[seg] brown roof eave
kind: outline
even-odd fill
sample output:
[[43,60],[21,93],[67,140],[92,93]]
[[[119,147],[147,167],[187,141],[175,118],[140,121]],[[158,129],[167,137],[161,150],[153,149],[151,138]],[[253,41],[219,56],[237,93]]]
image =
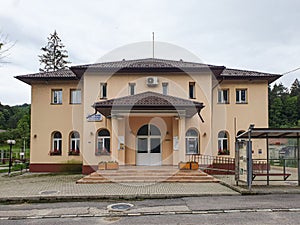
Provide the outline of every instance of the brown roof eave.
[[47,82],[47,81],[64,80],[78,80],[77,78],[73,77],[52,77],[54,78],[49,77],[45,78],[38,77],[32,78],[34,77],[28,77],[16,76],[13,78],[15,78],[29,85],[32,85],[32,83],[38,81],[42,81]]
[[281,75],[267,76],[227,76],[221,75],[217,77],[220,80],[251,80],[249,81],[254,80],[267,80],[268,82],[268,84],[270,84],[281,77]]
[[97,111],[107,117],[107,116],[111,116],[111,112],[113,107],[115,110],[162,110],[176,110],[174,111],[181,110],[185,110],[186,112],[187,117],[191,117],[197,113],[201,113],[200,112],[204,106],[203,104],[187,105],[174,106],[170,105],[166,106],[148,105],[141,106],[119,105],[107,105],[101,106],[103,105],[98,105],[95,103],[92,107]]
[[129,73],[148,72],[148,73],[155,72],[202,72],[211,71],[213,72],[215,76],[217,76],[222,73],[222,71],[226,68],[223,66],[210,66],[198,68],[192,67],[163,67],[159,68],[147,67],[142,67],[136,68],[126,67],[122,68],[116,67],[101,68],[93,67],[77,67],[75,66],[70,68],[71,71],[75,73],[78,78],[80,79],[86,71],[95,72],[100,72],[121,73]]

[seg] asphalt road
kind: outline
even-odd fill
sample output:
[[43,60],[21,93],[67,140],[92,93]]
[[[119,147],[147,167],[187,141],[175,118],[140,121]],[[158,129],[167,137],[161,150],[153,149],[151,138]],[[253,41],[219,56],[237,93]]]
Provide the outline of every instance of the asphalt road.
[[70,224],[74,225],[81,224],[146,224],[244,224],[299,224],[300,218],[300,195],[284,194],[282,195],[266,195],[244,196],[225,196],[203,197],[195,197],[172,199],[163,199],[136,201],[128,201],[135,206],[124,213],[108,212],[106,206],[116,202],[110,201],[88,202],[48,203],[9,205],[0,205],[0,224]]

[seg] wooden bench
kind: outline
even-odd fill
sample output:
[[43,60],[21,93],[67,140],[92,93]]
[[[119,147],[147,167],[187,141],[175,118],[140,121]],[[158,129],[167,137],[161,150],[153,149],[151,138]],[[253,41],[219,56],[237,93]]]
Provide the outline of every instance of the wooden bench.
[[253,180],[258,176],[269,176],[267,175],[272,176],[282,176],[285,182],[288,178],[292,174],[288,173],[283,174],[285,173],[253,173],[252,176],[252,180]]

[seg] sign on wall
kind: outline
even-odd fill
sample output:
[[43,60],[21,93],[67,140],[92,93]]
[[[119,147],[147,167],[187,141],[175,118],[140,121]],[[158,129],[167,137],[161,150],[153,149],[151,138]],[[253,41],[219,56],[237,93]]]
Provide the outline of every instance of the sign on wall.
[[177,150],[175,151],[179,150],[179,143],[178,136],[174,136],[173,139],[173,150]]
[[125,147],[124,136],[119,136],[118,139],[119,140],[118,145],[118,149],[121,150],[125,150]]
[[92,115],[88,115],[86,118],[88,122],[101,122],[103,118],[102,114],[90,114]]

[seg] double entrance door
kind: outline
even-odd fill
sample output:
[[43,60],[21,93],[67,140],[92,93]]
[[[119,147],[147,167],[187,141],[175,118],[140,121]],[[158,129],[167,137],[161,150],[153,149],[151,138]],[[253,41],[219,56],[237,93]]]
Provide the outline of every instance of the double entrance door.
[[136,164],[139,165],[149,165],[147,166],[161,165],[161,160],[162,156],[161,151],[161,134],[159,130],[156,126],[149,124],[142,126],[139,130],[137,134],[137,149]]

